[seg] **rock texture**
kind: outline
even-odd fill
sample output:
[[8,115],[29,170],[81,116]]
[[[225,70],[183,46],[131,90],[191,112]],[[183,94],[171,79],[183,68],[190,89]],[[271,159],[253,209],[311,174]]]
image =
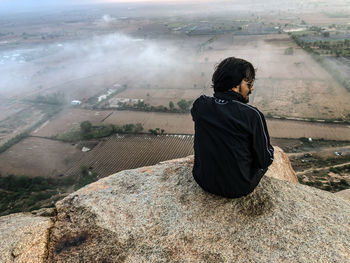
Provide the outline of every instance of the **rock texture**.
[[[51,231],[49,247],[49,262],[221,262],[350,262],[350,202],[330,193],[306,186],[265,176],[252,194],[239,199],[230,199],[214,196],[203,191],[194,181],[191,174],[192,166],[192,157],[148,167],[124,171],[100,180],[81,189],[56,204],[57,212],[57,220]],[[276,169],[288,170],[290,166],[283,161],[278,162],[283,156],[282,152],[280,157],[276,153]],[[293,177],[291,172],[281,177],[285,178]]]
[[274,161],[267,171],[266,175],[274,178],[291,182],[298,183],[298,180],[296,176],[295,172],[292,167],[290,161],[288,157],[283,151],[282,149],[278,147],[274,147]]
[[56,204],[56,211],[50,209],[36,210],[35,215],[27,213],[15,214],[0,218],[0,262],[120,262],[259,262],[350,262],[350,202],[333,194],[299,184],[286,155],[276,146],[274,163],[253,193],[240,199],[228,199],[212,195],[203,191],[194,181],[191,174],[194,156],[163,162],[158,165],[120,172],[89,185],[70,195]]
[[336,195],[340,196],[341,197],[350,201],[350,189],[345,189],[347,190],[343,190],[336,193]]
[[36,216],[30,214],[21,213],[0,217],[0,263],[37,263],[46,262],[47,252],[47,245],[49,234],[49,230],[53,223],[51,219],[46,217]]

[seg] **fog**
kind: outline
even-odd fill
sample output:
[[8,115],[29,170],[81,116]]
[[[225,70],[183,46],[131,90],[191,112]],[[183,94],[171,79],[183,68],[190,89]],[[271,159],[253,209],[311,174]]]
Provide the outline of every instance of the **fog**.
[[[24,94],[31,95],[41,92],[56,91],[56,87],[62,84],[70,81],[77,80],[90,76],[96,76],[110,72],[115,75],[116,81],[126,77],[136,83],[148,82],[157,77],[178,74],[184,75],[191,70],[194,58],[189,54],[187,54],[168,42],[157,43],[153,41],[139,38],[134,38],[121,34],[116,33],[103,36],[96,36],[89,39],[71,42],[56,43],[48,45],[42,45],[34,47],[9,50],[0,52],[0,74],[2,77],[0,84],[0,95],[5,96]],[[101,18],[101,23],[109,23],[111,20],[110,16],[106,15]]]
[[[63,39],[37,44],[31,43],[20,45],[10,45],[11,48],[1,48],[1,44],[7,44],[7,40],[0,41],[0,73],[2,77],[0,84],[0,95],[5,96],[20,95],[30,96],[42,92],[55,91],[55,87],[71,81],[96,75],[111,73],[115,74],[116,81],[127,78],[139,83],[146,82],[156,79],[165,80],[171,76],[177,79],[179,83],[190,75],[195,64],[196,56],[196,48],[194,44],[192,49],[180,49],[179,42],[167,41],[156,36],[152,39],[143,39],[142,34],[136,37],[121,33],[111,33],[113,26],[117,26],[124,17],[135,17],[176,16],[182,16],[187,17],[197,15],[204,17],[208,15],[214,16],[219,14],[226,19],[236,19],[246,14],[251,18],[253,13],[287,10],[291,11],[314,1],[299,1],[285,0],[277,2],[270,0],[265,1],[251,0],[243,2],[237,0],[215,2],[211,1],[180,3],[155,4],[151,2],[143,3],[120,3],[87,7],[79,12],[72,11],[74,6],[85,4],[107,3],[104,1],[89,0],[73,1],[50,1],[40,0],[36,1],[2,0],[0,4],[0,12],[19,12],[23,10],[41,11],[30,16],[20,15],[14,17],[10,16],[0,19],[3,25],[1,31],[7,33],[18,28],[19,41],[31,34],[31,25],[36,30],[35,34],[39,35],[43,32],[47,34],[64,34]],[[76,23],[85,23],[91,32],[78,40],[73,40],[77,37],[65,37],[67,28],[71,25],[72,21]],[[107,34],[96,35],[106,27],[111,29]],[[65,8],[72,12],[58,11],[57,7]],[[80,30],[79,26],[72,30]]]

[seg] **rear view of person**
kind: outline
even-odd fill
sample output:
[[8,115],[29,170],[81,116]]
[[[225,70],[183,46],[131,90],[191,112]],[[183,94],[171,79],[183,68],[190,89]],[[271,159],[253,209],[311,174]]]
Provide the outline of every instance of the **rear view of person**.
[[214,91],[214,97],[202,95],[194,102],[191,112],[195,127],[194,152],[195,156],[194,160],[193,175],[195,180],[204,190],[217,195],[232,198],[237,198],[251,193],[256,187],[272,162],[274,151],[271,145],[264,115],[256,108],[247,104],[249,100],[249,96],[254,89],[255,70],[251,63],[240,58],[228,57],[217,66],[212,78],[212,84]]

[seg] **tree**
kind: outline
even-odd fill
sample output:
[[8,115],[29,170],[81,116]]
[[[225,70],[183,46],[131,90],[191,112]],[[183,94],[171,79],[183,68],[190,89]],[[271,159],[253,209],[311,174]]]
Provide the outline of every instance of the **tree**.
[[83,121],[82,123],[81,121],[80,127],[82,134],[85,135],[89,133],[89,131],[90,133],[92,129],[92,125],[90,121]]
[[181,99],[181,100],[177,102],[177,106],[178,105],[182,112],[188,112],[191,105],[193,101],[192,100],[186,101],[185,99]]
[[84,166],[82,166],[80,170],[81,174],[80,173],[79,179],[76,185],[75,186],[75,190],[76,190],[84,186],[93,182],[97,181],[98,177],[96,172],[92,171],[90,171],[88,167]]
[[330,36],[330,32],[323,32],[323,36],[325,37],[329,37]]
[[174,110],[174,106],[175,108],[173,101],[171,101],[170,100],[169,105],[170,110]]
[[145,104],[143,100],[138,100],[138,103],[133,105],[136,106],[134,107],[141,109],[143,109],[145,106]]
[[155,135],[164,134],[165,130],[164,129],[156,128],[155,129],[151,129],[147,130],[152,134]]
[[135,125],[133,124],[127,124],[123,125],[123,130],[125,133],[129,133],[133,132],[133,131],[135,127]]
[[137,123],[134,128],[134,132],[137,133],[141,132],[143,129],[143,127],[141,123]]
[[156,135],[158,134],[156,129],[150,129],[148,130],[151,134]]

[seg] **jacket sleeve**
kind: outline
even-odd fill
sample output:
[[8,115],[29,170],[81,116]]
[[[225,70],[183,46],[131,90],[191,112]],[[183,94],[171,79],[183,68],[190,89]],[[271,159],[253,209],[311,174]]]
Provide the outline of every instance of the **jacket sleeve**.
[[254,118],[253,133],[253,149],[255,157],[255,161],[258,167],[259,168],[264,169],[268,167],[273,162],[274,158],[274,150],[270,143],[270,139],[267,128],[265,119],[262,113],[258,111],[256,111],[256,118]]
[[198,104],[197,106],[199,98],[197,99],[196,99],[192,106],[191,110],[190,110],[193,122],[194,120],[195,122],[197,110]]

